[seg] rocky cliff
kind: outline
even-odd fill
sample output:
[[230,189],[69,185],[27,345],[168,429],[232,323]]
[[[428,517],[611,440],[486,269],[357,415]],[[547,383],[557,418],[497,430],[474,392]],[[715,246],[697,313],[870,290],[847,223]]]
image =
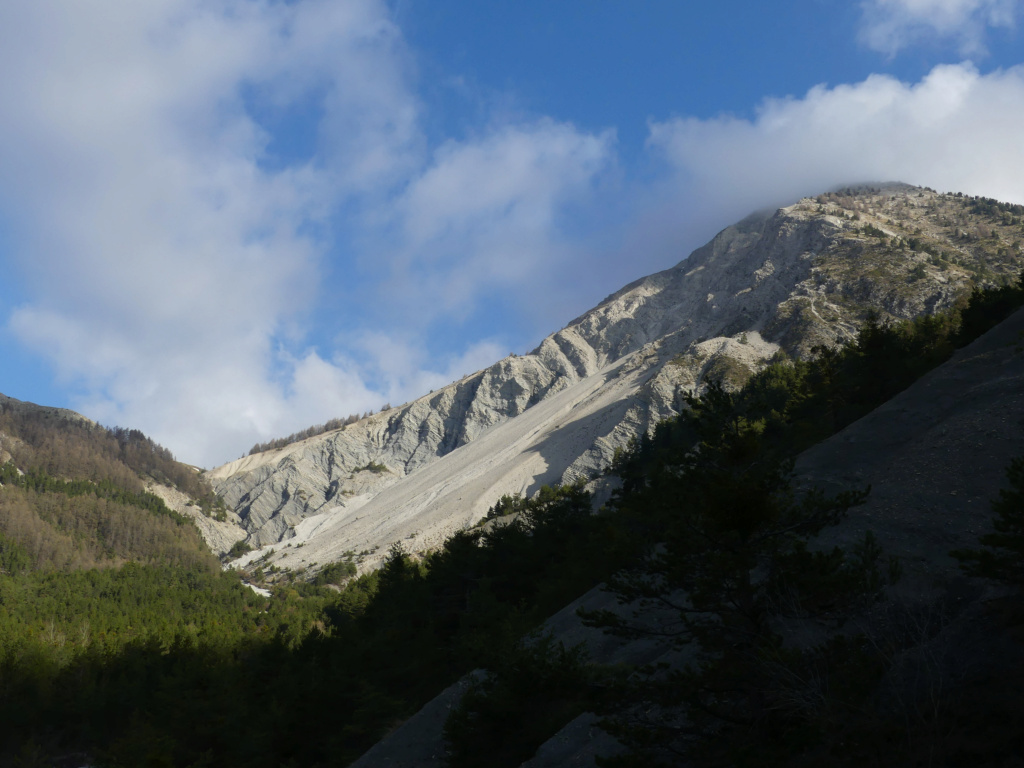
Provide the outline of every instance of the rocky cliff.
[[[949,306],[974,285],[1003,281],[1019,270],[1024,209],[898,184],[844,190],[808,199],[771,213],[754,215],[727,229],[671,269],[634,281],[547,339],[528,355],[512,356],[418,400],[324,435],[233,462],[208,473],[217,490],[238,514],[253,546],[276,548],[270,559],[287,568],[314,568],[352,552],[372,566],[391,542],[402,540],[411,550],[435,546],[458,527],[476,522],[502,493],[535,491],[541,484],[594,477],[629,439],[679,410],[682,394],[712,377],[738,385],[776,352],[805,356],[816,346],[849,339],[870,312],[884,319],[910,317]],[[268,556],[268,549],[247,558]]]

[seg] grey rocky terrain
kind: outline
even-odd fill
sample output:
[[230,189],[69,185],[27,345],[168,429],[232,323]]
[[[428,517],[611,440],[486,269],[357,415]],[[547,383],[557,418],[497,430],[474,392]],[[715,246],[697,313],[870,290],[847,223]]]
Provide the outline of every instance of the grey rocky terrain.
[[204,541],[215,555],[222,556],[227,553],[235,542],[244,539],[247,534],[240,524],[238,516],[233,513],[228,513],[223,520],[218,520],[210,516],[189,496],[176,488],[166,485],[151,482],[146,485],[147,491],[160,497],[168,508],[191,519],[199,530]]
[[850,339],[870,312],[886,318],[906,318],[948,307],[974,285],[995,283],[1014,273],[1020,250],[1020,221],[979,216],[971,199],[898,184],[851,189],[802,201],[778,211],[754,215],[725,230],[674,267],[631,283],[547,339],[528,355],[511,356],[427,396],[338,430],[224,465],[208,473],[216,489],[236,512],[256,551],[247,560],[264,557],[286,568],[314,568],[353,552],[370,568],[393,541],[403,541],[409,550],[429,549],[457,528],[475,523],[503,493],[533,493],[541,484],[594,478],[607,466],[617,448],[679,410],[683,393],[714,377],[736,386],[778,351],[804,357],[817,345]]

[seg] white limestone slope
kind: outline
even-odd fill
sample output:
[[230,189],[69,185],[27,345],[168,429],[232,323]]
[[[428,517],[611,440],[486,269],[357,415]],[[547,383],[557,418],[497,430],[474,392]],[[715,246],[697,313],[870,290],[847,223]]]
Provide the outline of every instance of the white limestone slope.
[[[391,542],[403,542],[410,551],[435,548],[454,532],[479,521],[493,502],[504,493],[531,493],[544,484],[561,481],[566,465],[615,429],[622,415],[624,401],[656,372],[639,366],[626,371],[620,361],[542,401],[518,417],[496,425],[474,440],[374,495],[343,507],[332,507],[297,524],[294,535],[273,559],[278,565],[295,569],[339,560],[346,551],[376,550],[362,559],[361,567],[372,568],[385,554]],[[254,552],[248,559],[261,556]]]
[[[733,313],[722,310],[736,291],[710,302],[703,284],[719,287],[692,264],[686,273],[677,268],[630,285],[563,330],[544,340],[530,356],[510,357],[426,397],[340,430],[222,466],[208,474],[216,489],[243,518],[253,544],[261,547],[339,535],[346,543],[325,550],[338,555],[350,548],[357,553],[416,533],[416,549],[428,546],[467,521],[475,522],[502,493],[535,490],[541,484],[591,476],[607,465],[617,448],[658,420],[677,412],[683,390],[693,388],[706,370],[725,356],[747,371],[779,348],[762,340],[755,328],[729,337],[719,335]],[[702,258],[706,262],[738,256],[737,247],[758,237],[763,220],[725,232]],[[418,476],[441,461],[428,477],[452,475],[428,491]],[[755,268],[741,271],[751,283],[765,258],[758,256]],[[465,493],[448,493],[446,489],[466,485]],[[402,523],[422,515],[423,524]],[[778,303],[769,298],[762,302],[766,309]],[[305,560],[321,563],[331,554]],[[562,418],[560,409],[573,410],[577,411]],[[339,518],[348,532],[341,537]],[[696,295],[689,287],[702,284]]]
[[451,532],[478,521],[503,493],[535,491],[541,484],[593,477],[608,464],[616,448],[680,409],[683,393],[714,377],[738,385],[781,347],[791,354],[804,354],[812,345],[848,339],[869,310],[904,318],[947,305],[970,283],[966,270],[946,267],[907,279],[912,267],[921,272],[922,255],[872,249],[863,226],[893,227],[893,216],[900,215],[907,228],[920,225],[935,196],[904,185],[866,193],[855,201],[857,216],[807,200],[769,215],[754,216],[726,230],[674,267],[630,284],[541,343],[530,355],[508,358],[418,400],[344,428],[276,450],[240,459],[209,473],[215,487],[238,514],[256,550],[243,563],[275,551],[271,561],[290,568],[323,566],[348,552],[367,553],[361,567],[371,567],[394,541],[413,551],[436,547]]
[[235,542],[246,538],[247,532],[240,526],[238,517],[233,513],[226,515],[224,520],[218,520],[207,515],[194,499],[176,488],[150,481],[145,485],[145,490],[160,497],[168,508],[191,519],[198,529],[204,541],[214,554],[220,556],[225,555]]

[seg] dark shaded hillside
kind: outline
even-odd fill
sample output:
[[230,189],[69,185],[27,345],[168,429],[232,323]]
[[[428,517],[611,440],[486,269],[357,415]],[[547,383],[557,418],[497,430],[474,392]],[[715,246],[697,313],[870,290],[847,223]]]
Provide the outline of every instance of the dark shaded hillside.
[[[685,652],[697,665],[674,664],[659,675],[641,671],[604,710],[628,750],[608,766],[695,765],[1014,766],[1021,753],[1024,614],[1019,609],[1019,585],[1005,575],[1024,567],[1019,466],[1024,446],[1024,316],[1020,311],[892,398],[799,456],[793,484],[807,494],[869,491],[863,503],[807,541],[812,553],[826,559],[873,554],[879,566],[865,603],[846,607],[832,571],[819,565],[787,575],[774,595],[773,568],[791,566],[787,555],[751,569],[718,570],[714,584],[743,584],[741,572],[752,581],[711,607],[713,622],[705,625],[709,588],[690,562],[694,519],[689,499],[673,506],[681,521],[666,523],[665,554],[656,553],[643,573],[657,577],[653,591],[646,580],[625,579],[616,586],[622,596],[674,600],[682,628],[673,638],[695,640]],[[773,442],[772,422],[795,405],[794,435],[807,434],[805,416],[839,414],[859,401],[856,368],[874,373],[863,384],[896,384],[916,358],[900,340],[863,332],[857,345],[836,356],[827,367],[844,374],[828,387],[815,387],[827,409],[807,409],[803,397],[775,398],[771,412],[749,408],[756,386],[740,394],[735,413],[750,421],[737,432],[758,431],[757,421],[767,416],[760,439]],[[644,467],[664,465],[689,478],[687,497],[708,481],[688,475],[689,462],[703,463],[714,451],[702,436],[697,459],[654,449]],[[741,502],[740,531],[757,503],[743,497],[743,488],[763,471],[754,461],[717,500],[716,509],[727,520],[730,499]],[[1007,545],[1000,568],[960,568],[961,561],[995,562],[980,544]],[[764,625],[746,624],[742,635],[732,634],[742,614],[748,621],[761,594]],[[626,629],[633,621],[614,616],[597,624]],[[991,535],[996,509],[1001,510],[1003,538]],[[729,537],[718,528],[709,550],[718,551]],[[695,561],[721,565],[721,557],[698,551]],[[656,504],[658,484],[646,483],[642,494]],[[991,321],[1005,314],[995,303],[985,313]],[[970,322],[964,322],[963,342],[975,335]],[[789,382],[781,389],[808,393]],[[866,365],[848,365],[863,353]],[[685,601],[667,587],[688,592]]]
[[[617,461],[625,488],[612,507],[613,531],[631,531],[649,555],[612,581],[619,595],[642,606],[635,619],[598,590],[583,605],[613,610],[611,615],[592,614],[592,621],[632,639],[591,643],[603,663],[673,661],[667,670],[637,669],[625,684],[619,672],[586,663],[586,654],[525,646],[490,668],[493,677],[475,685],[448,728],[445,748],[432,709],[414,718],[357,764],[444,765],[446,748],[453,765],[519,765],[536,753],[529,766],[593,765],[593,744],[611,747],[586,710],[602,712],[629,749],[615,765],[688,765],[1002,765],[1018,746],[1020,698],[1011,691],[1024,674],[1019,615],[988,610],[984,583],[966,584],[948,550],[973,546],[992,521],[987,502],[1004,483],[1004,465],[1024,444],[1019,430],[1024,316],[1019,313],[932,373],[927,372],[1024,302],[1024,285],[977,295],[960,314],[863,329],[855,343],[807,362],[780,362],[757,374],[736,394],[713,390]],[[878,495],[829,520],[815,539],[814,510],[829,497],[806,496],[785,481],[787,457],[841,429],[801,459],[802,483],[827,483],[829,492],[859,490],[883,476]],[[564,615],[554,626],[573,643],[589,636]],[[700,667],[687,674],[677,663],[703,648]],[[819,555],[800,549],[809,540]],[[452,707],[450,696],[433,707]]]

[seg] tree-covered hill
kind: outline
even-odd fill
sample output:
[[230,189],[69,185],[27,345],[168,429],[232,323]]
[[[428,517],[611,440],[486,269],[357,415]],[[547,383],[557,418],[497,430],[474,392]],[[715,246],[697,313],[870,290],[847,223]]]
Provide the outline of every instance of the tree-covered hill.
[[0,397],[0,536],[6,548],[16,548],[27,556],[30,570],[73,570],[83,568],[115,566],[130,561],[212,569],[217,565],[192,522],[167,508],[162,499],[144,490],[148,481],[175,487],[213,510],[219,503],[208,484],[195,469],[175,461],[171,453],[138,431],[119,428],[106,429],[72,413]]

